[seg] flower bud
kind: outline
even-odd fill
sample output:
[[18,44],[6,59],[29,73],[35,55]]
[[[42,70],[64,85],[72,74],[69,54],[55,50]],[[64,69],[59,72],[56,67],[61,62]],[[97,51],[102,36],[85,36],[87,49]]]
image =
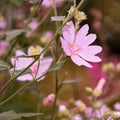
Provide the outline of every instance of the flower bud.
[[114,70],[115,68],[114,64],[110,62],[105,64],[102,66],[103,73],[104,72],[109,72]]

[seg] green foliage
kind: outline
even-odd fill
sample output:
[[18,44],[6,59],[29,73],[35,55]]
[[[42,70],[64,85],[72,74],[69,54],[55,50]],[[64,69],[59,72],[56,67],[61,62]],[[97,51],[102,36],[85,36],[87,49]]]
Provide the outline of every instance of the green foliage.
[[8,70],[10,67],[8,64],[3,61],[0,61],[0,71]]
[[14,4],[18,6],[22,5],[24,1],[25,0],[6,0],[6,1]]
[[52,71],[61,69],[62,65],[63,66],[67,59],[64,60],[59,62],[58,62],[52,65],[48,70],[48,72],[51,72]]
[[20,119],[26,117],[31,117],[40,115],[43,113],[16,113],[15,111],[11,110],[6,112],[0,113],[0,120],[15,120]]
[[16,30],[12,30],[5,32],[5,37],[7,41],[11,41],[12,40],[19,35],[29,30],[25,29],[14,29]]

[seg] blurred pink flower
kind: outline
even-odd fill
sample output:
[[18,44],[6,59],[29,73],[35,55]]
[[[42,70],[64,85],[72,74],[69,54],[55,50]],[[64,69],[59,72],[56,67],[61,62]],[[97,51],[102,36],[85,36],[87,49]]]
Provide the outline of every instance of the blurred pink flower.
[[7,25],[7,23],[5,19],[4,20],[3,16],[0,16],[0,29],[5,29]]
[[[42,5],[42,6],[47,7],[51,7],[52,3],[52,0],[43,0]],[[55,3],[57,7],[58,7],[66,0],[54,0]]]
[[36,19],[33,19],[28,25],[29,28],[34,31],[38,26],[38,23]]
[[43,100],[43,104],[46,105],[48,105],[54,102],[55,98],[55,94],[52,93],[50,94]]
[[96,117],[101,118],[101,116],[104,116],[104,114],[108,109],[108,108],[105,104],[103,105],[102,106],[100,109],[95,109],[91,107],[87,107],[85,111],[85,112],[86,117],[90,117],[92,118],[89,120],[93,120],[95,119],[91,117]]
[[115,110],[120,111],[120,102],[116,102],[118,103],[115,103],[114,108]]
[[[52,58],[50,57],[45,57],[47,58],[42,57],[41,59],[40,57],[40,64],[39,61],[37,61],[29,68],[30,70],[30,72],[20,76],[17,78],[19,81],[30,81],[34,79],[32,78],[36,78],[37,79],[43,75],[48,69],[52,63]],[[15,70],[17,71],[25,69],[28,65],[32,63],[34,59],[32,58],[28,58],[22,57],[18,58],[20,57],[16,58],[12,58],[11,61],[11,62],[14,68],[11,69],[11,71]],[[16,57],[19,56],[27,56],[23,51],[19,50],[17,50],[16,53],[15,57],[16,55]],[[38,80],[38,81],[44,79],[44,75],[43,77]],[[28,54],[29,56],[29,53]]]
[[7,53],[7,51],[9,48],[9,42],[7,41],[2,41],[4,40],[0,41],[0,58],[6,51]]
[[106,81],[105,78],[101,78],[98,83],[96,87],[94,88],[97,90],[98,90],[102,91],[103,89],[103,87]]
[[71,21],[72,22],[68,22],[67,25],[63,27],[62,32],[63,37],[61,37],[61,41],[62,47],[67,56],[70,56],[73,62],[79,66],[83,65],[87,67],[92,68],[92,65],[87,62],[99,62],[102,60],[97,56],[95,55],[99,53],[103,50],[102,49],[100,46],[94,45],[89,45],[94,42],[96,38],[96,35],[95,34],[91,34],[87,35],[88,34],[89,26],[87,24],[82,27],[81,28],[81,29],[76,32],[75,33],[75,28],[73,22]]

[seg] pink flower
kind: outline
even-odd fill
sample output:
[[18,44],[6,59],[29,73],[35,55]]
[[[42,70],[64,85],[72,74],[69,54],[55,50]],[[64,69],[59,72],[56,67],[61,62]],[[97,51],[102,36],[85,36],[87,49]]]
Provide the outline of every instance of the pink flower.
[[97,90],[98,90],[102,91],[103,89],[103,87],[106,81],[105,78],[101,78],[98,83],[96,87],[94,88]]
[[38,26],[38,23],[36,19],[33,19],[28,25],[29,28],[34,31]]
[[75,28],[73,22],[71,21],[72,22],[68,22],[66,26],[63,27],[62,32],[63,37],[61,37],[61,41],[62,47],[67,56],[70,56],[73,62],[79,66],[83,65],[87,67],[92,68],[92,65],[89,63],[87,62],[99,62],[102,60],[97,56],[95,55],[99,53],[103,50],[102,49],[100,46],[94,45],[89,45],[94,42],[96,38],[96,35],[95,34],[91,34],[87,35],[88,34],[89,26],[87,24],[82,27],[81,28],[81,29],[76,32],[75,33]]
[[[52,3],[52,0],[43,0],[42,5],[42,6],[47,7],[51,7]],[[56,0],[54,1],[57,7],[58,7],[66,0]]]
[[55,98],[55,94],[52,93],[50,94],[43,100],[43,104],[46,105],[48,105],[54,102]]
[[[40,63],[39,61],[37,61],[29,68],[30,72],[27,73],[18,77],[17,79],[20,81],[24,81],[28,80],[29,81],[33,80],[33,78],[36,78],[37,79],[43,75],[48,69],[52,63],[52,59],[51,57],[47,57],[45,58],[41,57],[40,59]],[[14,67],[14,68],[11,69],[12,72],[14,70],[19,71],[25,69],[26,67],[34,61],[34,59],[32,58],[19,57],[17,58],[13,58],[12,57],[11,62]],[[15,57],[16,55],[16,57],[19,56],[27,56],[23,51],[19,50],[17,50],[16,53]],[[38,80],[38,81],[44,79],[44,75],[43,77]],[[28,54],[29,56],[29,51]]]
[[9,42],[7,41],[2,41],[4,40],[0,41],[0,57],[5,53],[6,53],[9,48]]

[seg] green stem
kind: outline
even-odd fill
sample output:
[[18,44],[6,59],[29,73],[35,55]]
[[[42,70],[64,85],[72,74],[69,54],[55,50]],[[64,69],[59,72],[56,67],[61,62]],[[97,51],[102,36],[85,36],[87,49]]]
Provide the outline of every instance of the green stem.
[[56,85],[55,90],[55,99],[53,105],[53,107],[50,120],[54,120],[54,116],[56,104],[57,100],[58,90],[58,71],[56,71],[56,83],[55,87]]
[[[55,117],[54,117],[56,105],[58,93],[58,70],[56,70],[55,73],[55,99],[53,105],[51,116],[50,120],[54,120]],[[58,52],[59,44],[58,39],[59,41],[59,37],[57,34],[56,39],[56,48],[55,53],[56,63],[58,60]],[[55,0],[52,0],[52,4],[55,16],[57,16],[57,12],[56,5],[54,1]],[[56,31],[58,28],[58,23],[56,20]]]
[[35,63],[37,59],[36,59],[22,71],[17,75],[9,80],[5,86],[0,90],[0,94],[11,84],[13,80],[14,80],[24,73],[29,67]]
[[35,80],[31,81],[26,84],[21,88],[13,94],[6,99],[0,103],[0,107],[1,106],[7,102],[19,93],[28,86],[34,82],[34,81]]

